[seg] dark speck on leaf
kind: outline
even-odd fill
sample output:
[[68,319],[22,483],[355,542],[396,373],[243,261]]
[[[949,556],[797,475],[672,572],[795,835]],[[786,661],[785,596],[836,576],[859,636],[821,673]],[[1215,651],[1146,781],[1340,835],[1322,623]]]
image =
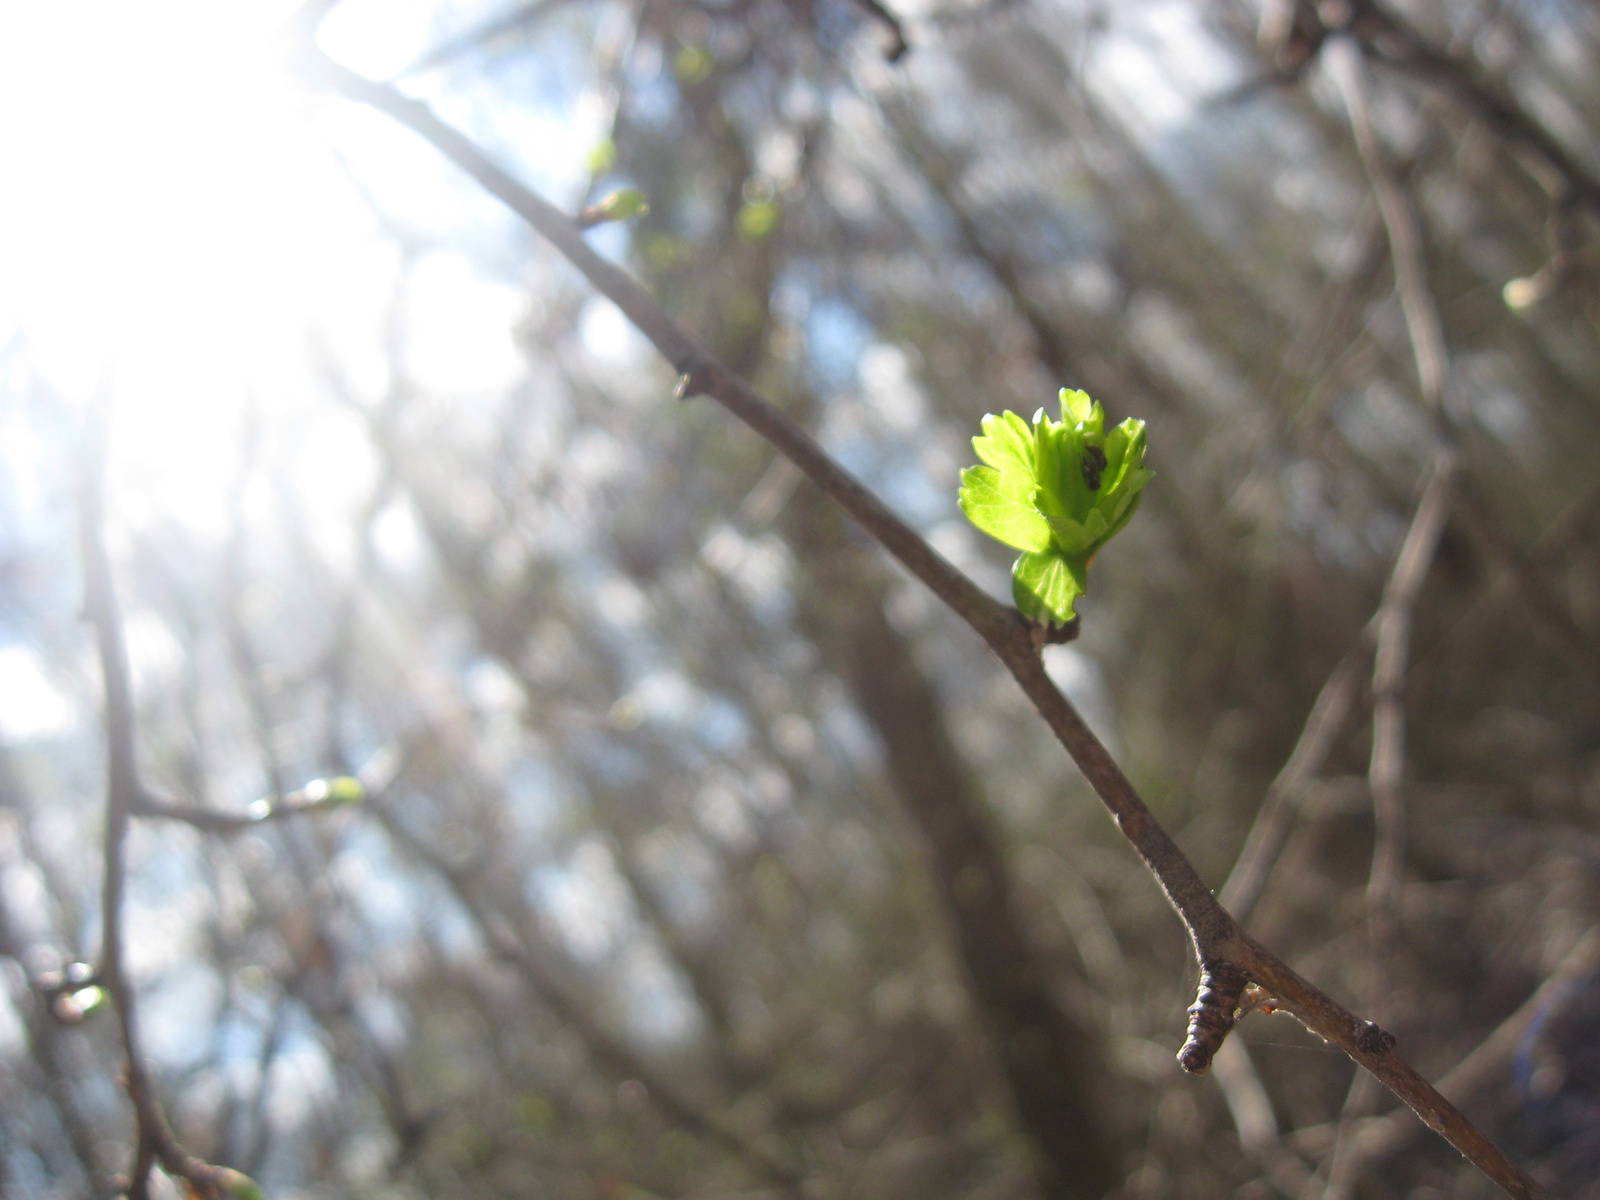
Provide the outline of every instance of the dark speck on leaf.
[[1101,447],[1091,445],[1085,447],[1082,463],[1082,468],[1085,484],[1091,492],[1099,489],[1103,473],[1107,465],[1106,455]]

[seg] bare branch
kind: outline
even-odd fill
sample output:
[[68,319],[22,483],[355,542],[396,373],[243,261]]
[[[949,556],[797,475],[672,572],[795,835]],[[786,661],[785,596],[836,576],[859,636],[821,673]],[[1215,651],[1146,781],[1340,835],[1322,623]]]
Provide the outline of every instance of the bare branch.
[[[1572,948],[1553,973],[1479,1045],[1438,1081],[1439,1090],[1456,1102],[1464,1102],[1492,1086],[1501,1086],[1517,1049],[1536,1017],[1575,981],[1592,973],[1600,964],[1600,930],[1591,930]],[[1419,1130],[1402,1109],[1362,1125],[1350,1142],[1349,1151],[1354,1165],[1375,1165],[1399,1152]]]
[[1433,47],[1426,38],[1387,6],[1366,0],[1353,6],[1358,10],[1351,27],[1367,56],[1403,72],[1432,81],[1498,130],[1508,141],[1531,150],[1559,176],[1561,193],[1555,197],[1559,206],[1569,195],[1600,211],[1600,180],[1546,131],[1545,127],[1484,80],[1470,63]]
[[130,1200],[146,1200],[150,1193],[150,1172],[157,1162],[172,1176],[186,1180],[204,1200],[215,1200],[239,1175],[229,1168],[213,1166],[187,1153],[174,1137],[158,1099],[140,1047],[135,995],[126,971],[122,923],[126,878],[125,845],[130,822],[145,792],[137,770],[136,727],[128,662],[103,531],[105,413],[102,406],[91,415],[82,466],[80,513],[80,550],[84,569],[85,613],[95,632],[104,688],[107,747],[107,792],[101,908],[102,944],[96,979],[108,990],[116,1007],[125,1057],[125,1088],[135,1111],[136,1131],[135,1164],[125,1190]]
[[[1400,920],[1399,907],[1405,848],[1405,808],[1403,786],[1405,751],[1404,691],[1414,605],[1435,555],[1451,505],[1459,461],[1446,436],[1427,469],[1427,480],[1374,619],[1373,728],[1368,778],[1375,823],[1375,837],[1366,897],[1370,947],[1374,965],[1371,1005],[1380,1014],[1385,1007],[1377,964],[1394,944]],[[1324,52],[1343,101],[1357,150],[1388,234],[1396,291],[1401,301],[1423,404],[1437,429],[1444,430],[1444,394],[1449,368],[1442,326],[1428,280],[1422,231],[1415,204],[1386,160],[1371,121],[1362,58],[1352,37],[1332,38]],[[1348,1123],[1343,1123],[1328,1168],[1327,1194],[1336,1198],[1347,1195],[1356,1167],[1349,1152]],[[1362,1111],[1368,1102],[1369,1082],[1359,1075],[1352,1084],[1343,1109],[1346,1119]]]
[[1285,844],[1307,787],[1322,767],[1356,698],[1365,653],[1354,648],[1343,658],[1323,684],[1289,759],[1270,785],[1240,854],[1218,898],[1240,923],[1247,921],[1262,893]]
[[245,813],[230,813],[207,807],[170,801],[141,788],[131,809],[133,816],[182,822],[207,833],[229,836],[258,825],[291,817],[325,812],[359,803],[365,794],[381,790],[392,776],[392,755],[379,754],[355,777],[349,779],[315,780],[304,787],[280,796],[254,801]]
[[492,43],[529,25],[570,0],[530,0],[507,13],[478,25],[467,33],[451,39],[425,53],[396,74],[395,78],[406,78],[444,65],[456,58],[485,49]]
[[1388,584],[1377,619],[1377,644],[1373,677],[1374,729],[1369,774],[1378,833],[1368,893],[1370,910],[1384,920],[1392,919],[1398,899],[1404,844],[1404,814],[1402,792],[1404,757],[1404,713],[1403,692],[1408,656],[1412,611],[1420,587],[1434,556],[1449,510],[1457,459],[1450,452],[1441,452],[1432,463],[1427,483]]
[[299,47],[297,61],[308,78],[386,113],[418,133],[521,216],[626,314],[681,374],[680,395],[707,394],[785,454],[983,639],[1014,677],[1105,804],[1116,823],[1157,878],[1187,928],[1201,962],[1231,962],[1310,1029],[1335,1044],[1370,1071],[1499,1186],[1517,1198],[1543,1195],[1517,1167],[1394,1051],[1392,1036],[1343,1008],[1245,935],[1151,813],[1114,760],[1046,674],[1027,621],[986,594],[943,558],[873,494],[832,460],[804,431],[699,346],[626,273],[593,252],[569,218],[514,180],[460,132],[444,124],[424,105],[349,71],[307,44]]
[[556,1016],[579,1033],[594,1058],[623,1078],[639,1079],[664,1114],[728,1150],[761,1178],[795,1200],[799,1200],[800,1173],[715,1114],[708,1111],[599,1022],[592,1009],[571,992],[527,942],[490,908],[466,874],[448,863],[402,825],[384,805],[376,805],[373,810],[384,827],[407,854],[431,868],[447,884],[495,956],[513,967],[528,987]]
[[[1433,560],[1451,505],[1458,458],[1448,443],[1437,450],[1428,469],[1427,482],[1389,580],[1375,621],[1374,704],[1373,741],[1369,772],[1377,832],[1368,891],[1369,919],[1373,922],[1375,951],[1385,944],[1395,916],[1404,850],[1404,811],[1402,791],[1404,760],[1404,708],[1402,695],[1408,659],[1412,608]],[[1371,121],[1361,59],[1352,40],[1339,36],[1324,50],[1345,106],[1357,149],[1380,209],[1389,238],[1396,288],[1400,296],[1424,404],[1438,421],[1449,368],[1442,327],[1427,277],[1422,233],[1414,204],[1385,160]]]

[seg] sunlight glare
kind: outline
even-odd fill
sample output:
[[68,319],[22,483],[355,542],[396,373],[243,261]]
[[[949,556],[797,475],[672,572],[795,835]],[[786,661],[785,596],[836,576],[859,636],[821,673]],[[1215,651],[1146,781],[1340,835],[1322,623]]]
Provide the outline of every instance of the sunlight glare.
[[238,461],[238,412],[251,394],[273,408],[309,391],[305,333],[326,315],[348,323],[353,279],[363,265],[371,279],[374,229],[303,114],[308,98],[273,59],[272,38],[293,0],[228,3],[188,0],[134,6],[94,0],[70,5],[10,5],[0,16],[0,172],[10,183],[0,191],[0,340],[24,346],[36,373],[69,404],[107,388],[116,405],[115,463],[124,479],[166,484],[162,496],[188,524],[212,526]]
[[71,727],[76,715],[71,702],[50,680],[37,653],[29,647],[14,644],[0,648],[0,735],[10,742],[19,743],[64,732]]
[[425,255],[413,268],[406,291],[407,334],[405,364],[414,379],[425,387],[494,390],[508,386],[523,370],[523,358],[513,338],[513,327],[528,308],[524,290],[481,277],[468,260],[456,254],[438,252]]

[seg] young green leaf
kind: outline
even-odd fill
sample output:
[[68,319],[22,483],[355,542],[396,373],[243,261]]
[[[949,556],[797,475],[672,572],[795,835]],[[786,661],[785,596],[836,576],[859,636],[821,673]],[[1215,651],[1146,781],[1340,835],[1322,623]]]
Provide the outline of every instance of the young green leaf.
[[1062,624],[1073,618],[1076,598],[1086,590],[1086,567],[1080,560],[1070,559],[1058,553],[1023,553],[1013,567],[1013,597],[1020,612],[1034,620]]
[[[1001,490],[1009,483],[1007,475],[992,467],[978,466],[963,470],[959,503],[964,513],[975,526],[1009,546],[1023,551],[1045,551],[1051,547],[1051,532],[1048,523],[1032,503],[1031,490],[1025,499]],[[1013,473],[1009,480],[1013,482],[1019,477]]]
[[959,500],[963,512],[979,529],[1023,553],[1013,570],[1013,598],[1020,612],[1034,620],[1064,624],[1075,617],[1075,601],[1085,591],[1088,567],[1097,551],[1133,517],[1143,487],[1153,474],[1144,467],[1145,423],[1130,418],[1106,433],[1103,408],[1081,390],[1060,390],[1061,422],[1038,410],[1030,424],[1013,412],[985,415],[974,448],[983,465],[964,469]]

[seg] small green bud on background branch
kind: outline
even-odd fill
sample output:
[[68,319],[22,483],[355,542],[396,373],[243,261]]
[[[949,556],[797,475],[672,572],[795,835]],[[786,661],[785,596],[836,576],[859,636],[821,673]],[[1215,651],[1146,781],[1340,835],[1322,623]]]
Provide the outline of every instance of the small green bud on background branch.
[[575,220],[579,228],[586,229],[605,223],[625,220],[649,213],[648,197],[641,189],[629,187],[613,191],[594,204],[583,209]]

